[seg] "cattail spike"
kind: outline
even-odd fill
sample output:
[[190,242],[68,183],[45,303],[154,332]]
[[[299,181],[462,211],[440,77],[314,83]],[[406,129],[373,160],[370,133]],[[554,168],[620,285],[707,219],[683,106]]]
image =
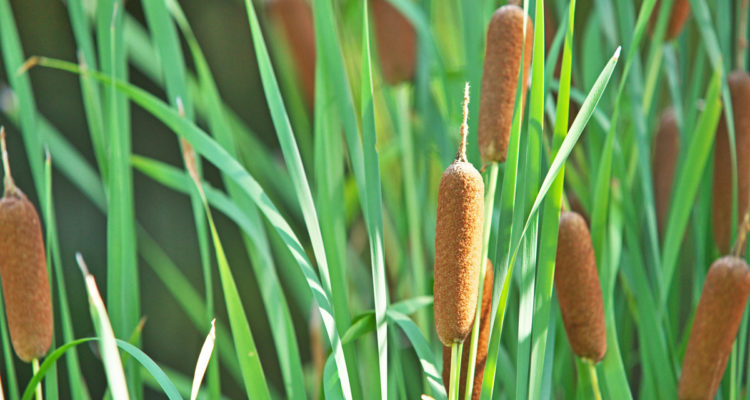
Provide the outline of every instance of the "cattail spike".
[[0,138],[3,162],[5,166],[5,194],[0,200],[0,274],[7,318],[11,341],[15,352],[21,360],[28,362],[43,357],[50,348],[53,334],[53,317],[45,248],[39,217],[34,207],[19,188],[15,186],[10,174],[4,130],[0,129]]
[[[484,162],[506,162],[510,133],[515,109],[523,117],[529,76],[533,39],[533,24],[522,8],[512,4],[506,4],[495,11],[490,21],[487,33],[487,43],[482,77],[477,135],[480,154]],[[521,94],[518,105],[516,103],[516,96],[520,74]]]
[[714,261],[707,274],[695,315],[684,357],[681,373],[678,384],[678,398],[683,400],[690,399],[713,399],[721,381],[745,308],[750,288],[750,271],[744,259],[733,256],[726,256]]
[[554,279],[563,320],[568,339],[574,353],[583,359],[596,363],[604,357],[606,350],[606,329],[601,288],[590,233],[582,216],[574,212],[564,211],[560,217],[558,244],[556,255],[556,269]]
[[[443,344],[447,346],[464,341],[471,330],[477,302],[482,242],[482,235],[484,211],[484,183],[481,175],[472,164],[466,161],[465,152],[465,143],[466,129],[462,129],[462,143],[459,147],[457,158],[450,164],[441,177],[438,193],[435,245],[434,284],[434,304],[435,324],[438,336]],[[468,86],[467,84],[464,108],[466,111],[468,102]]]
[[466,152],[467,143],[466,140],[468,133],[468,117],[469,111],[468,107],[470,99],[469,93],[470,91],[470,85],[466,81],[464,93],[463,112],[463,116],[462,123],[460,129],[460,138],[459,148],[456,156],[456,160],[465,162],[467,161]]

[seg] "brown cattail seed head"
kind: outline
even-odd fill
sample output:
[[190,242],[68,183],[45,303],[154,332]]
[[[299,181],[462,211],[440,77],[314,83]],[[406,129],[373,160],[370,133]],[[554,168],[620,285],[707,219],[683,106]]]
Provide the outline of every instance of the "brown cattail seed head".
[[[750,115],[747,111],[750,106],[750,75],[743,71],[735,71],[728,76],[728,83],[731,96],[734,121],[737,159],[737,169],[738,205],[737,220],[739,225],[748,207],[748,192],[750,188],[750,157],[746,157],[750,150]],[[731,244],[732,182],[731,156],[729,142],[729,137],[726,119],[722,116],[718,124],[716,136],[714,167],[713,194],[713,226],[716,243],[721,253],[725,254],[729,252]]]
[[[489,259],[487,259],[484,285],[483,286],[482,302],[476,360],[473,386],[471,399],[476,400],[480,399],[481,389],[488,349],[489,339],[490,318],[492,294],[494,274],[492,265]],[[449,390],[450,378],[450,373],[451,351],[450,347],[443,346],[443,370],[442,375],[446,390]],[[465,347],[462,353],[461,372],[459,391],[461,394],[465,393],[466,377],[468,369],[468,363],[469,353],[468,348]]]
[[19,358],[26,362],[43,357],[50,348],[53,334],[53,319],[44,243],[42,237],[41,225],[36,210],[23,193],[15,186],[7,168],[7,153],[4,143],[4,132],[0,131],[3,143],[2,150],[6,172],[4,196],[0,200],[0,277],[2,281],[3,296],[12,345]]
[[606,350],[606,330],[601,288],[590,234],[584,218],[575,212],[563,211],[560,217],[559,232],[556,259],[555,284],[562,316],[568,339],[575,354],[582,358],[598,363],[604,357]]
[[482,177],[473,165],[466,160],[466,146],[468,95],[467,83],[464,104],[464,121],[461,128],[461,144],[456,158],[443,173],[439,186],[436,228],[434,276],[434,305],[435,323],[438,336],[443,344],[447,346],[464,340],[470,331],[476,308],[481,254],[484,207],[483,203],[484,187]]
[[[673,0],[671,13],[669,20],[667,29],[664,40],[671,40],[678,37],[690,13],[690,5],[689,0]],[[657,2],[652,13],[650,21],[650,28],[653,32],[661,9],[661,0],[657,0]]]
[[410,81],[415,74],[417,39],[415,29],[409,20],[387,0],[373,0],[372,5],[373,17],[378,50],[382,71],[385,81],[391,85],[406,81]]
[[[523,111],[528,84],[528,76],[532,52],[533,28],[530,18],[517,5],[505,5],[494,12],[489,25],[483,74],[478,129],[478,141],[482,159],[486,162],[502,162],[506,161],[509,137],[513,118],[519,70],[523,55],[523,70],[521,103],[518,110]],[[526,39],[524,39],[524,20],[526,24]]]
[[666,225],[677,162],[680,148],[680,135],[674,111],[671,107],[662,113],[659,124],[658,130],[655,135],[652,165],[654,192],[656,207],[657,220],[659,231],[662,235],[665,233]]
[[744,259],[733,256],[725,256],[714,262],[708,272],[696,312],[684,358],[678,386],[678,398],[683,399],[713,399],[720,383],[744,310],[750,287],[750,271]]
[[296,71],[309,106],[314,103],[314,93],[316,53],[314,25],[312,11],[307,1],[303,0],[271,0],[267,4],[269,14],[275,24],[279,26],[287,41],[291,55],[294,61]]

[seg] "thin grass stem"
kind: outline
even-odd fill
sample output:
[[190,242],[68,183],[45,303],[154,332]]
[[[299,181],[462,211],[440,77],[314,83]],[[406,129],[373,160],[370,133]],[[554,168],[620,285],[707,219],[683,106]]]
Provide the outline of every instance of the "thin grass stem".
[[458,370],[460,369],[460,361],[456,361],[460,359],[460,354],[459,343],[453,343],[451,346],[451,355],[450,374],[450,378],[448,390],[449,400],[456,400],[456,396],[458,391],[454,388],[456,387],[457,375],[460,375]]
[[587,366],[590,378],[593,394],[595,400],[602,400],[602,398],[599,386],[598,379],[596,371],[596,367],[594,363],[585,359],[584,362]]
[[[33,374],[35,375],[39,372],[40,366],[38,358],[34,358],[32,361],[32,366]],[[43,400],[42,386],[40,382],[36,387],[36,399],[39,400]]]

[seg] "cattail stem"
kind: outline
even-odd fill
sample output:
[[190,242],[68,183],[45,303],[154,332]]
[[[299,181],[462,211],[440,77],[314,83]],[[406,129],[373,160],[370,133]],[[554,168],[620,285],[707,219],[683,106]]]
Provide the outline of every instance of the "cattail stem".
[[[34,358],[32,361],[32,366],[33,374],[35,375],[39,372],[40,366],[38,358]],[[39,400],[43,400],[43,396],[41,383],[40,381],[37,385],[36,390],[36,399]]]
[[[493,161],[490,165],[488,176],[488,190],[485,195],[485,212],[483,228],[482,254],[481,258],[482,262],[486,262],[489,248],[489,240],[492,223],[492,216],[496,191],[499,169],[499,163]],[[486,276],[486,268],[480,268],[480,276],[479,280],[477,308],[471,334],[469,353],[467,377],[473,377],[475,373],[478,343],[478,339],[480,328],[480,319],[482,303],[484,285],[484,281]],[[470,399],[473,389],[473,379],[466,378],[465,399]]]
[[0,146],[2,154],[2,160],[4,171],[4,196],[8,196],[15,192],[15,185],[14,181],[12,177],[6,143],[6,136],[4,127],[0,126]]
[[462,123],[460,129],[460,133],[461,139],[459,145],[458,151],[456,155],[456,160],[464,162],[467,162],[466,151],[467,144],[466,139],[468,132],[468,117],[469,111],[468,107],[470,99],[469,95],[470,87],[468,82],[466,82],[465,86],[463,108],[463,116]]
[[455,342],[451,346],[451,355],[450,374],[449,391],[448,395],[450,400],[457,400],[458,392],[459,392],[458,388],[460,377],[460,370],[461,351],[462,343]]
[[593,394],[595,400],[602,400],[601,394],[598,381],[595,365],[592,361],[584,360],[583,361],[585,365],[586,363],[590,378]]

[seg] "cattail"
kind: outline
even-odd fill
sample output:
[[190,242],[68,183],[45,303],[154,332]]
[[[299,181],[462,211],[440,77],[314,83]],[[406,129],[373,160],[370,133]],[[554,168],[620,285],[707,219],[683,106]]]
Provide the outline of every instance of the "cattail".
[[[669,17],[668,25],[664,40],[668,41],[674,39],[679,35],[690,12],[690,5],[689,0],[673,0],[671,14]],[[650,29],[652,32],[658,19],[661,8],[661,0],[657,0],[650,19]]]
[[285,36],[306,99],[309,105],[314,104],[314,93],[316,54],[315,35],[312,10],[306,0],[272,0],[267,3],[269,15]]
[[[731,237],[732,189],[732,181],[731,156],[729,144],[729,138],[726,120],[721,117],[717,128],[715,150],[713,192],[713,225],[715,241],[721,253],[725,254],[729,252]],[[750,189],[750,157],[746,157],[750,150],[750,115],[747,111],[750,106],[750,75],[743,71],[735,71],[729,75],[728,81],[731,97],[734,120],[737,162],[738,211],[737,216],[738,223],[748,207],[748,193]]]
[[674,110],[670,107],[663,112],[661,116],[658,129],[655,136],[652,166],[654,193],[656,208],[657,220],[659,232],[663,235],[665,231],[672,190],[674,183],[674,178],[680,147],[680,135]]
[[416,56],[416,45],[417,41],[415,29],[409,20],[387,0],[373,0],[372,5],[373,17],[380,61],[383,75],[386,82],[392,85],[397,83],[411,80],[415,74]]
[[434,276],[434,310],[436,330],[441,342],[447,346],[463,341],[471,330],[474,316],[476,310],[482,241],[484,184],[480,174],[466,158],[466,142],[468,106],[468,83],[465,90],[464,109],[464,121],[461,128],[461,141],[456,158],[443,173],[439,186],[436,228]]
[[560,218],[556,259],[555,284],[562,316],[568,339],[575,354],[584,359],[597,363],[604,357],[606,350],[606,331],[601,288],[590,234],[584,218],[575,212],[563,211]]
[[718,388],[743,314],[750,289],[750,271],[745,261],[733,255],[723,257],[715,261],[708,272],[696,312],[684,358],[678,386],[678,398],[683,399],[713,399]]
[[22,191],[16,187],[10,172],[4,130],[0,129],[0,141],[2,145],[2,158],[5,171],[4,194],[0,202],[0,274],[10,335],[14,350],[20,359],[27,362],[43,357],[50,347],[53,334],[53,319],[45,251],[40,222],[36,211]]
[[[519,70],[523,51],[523,70],[521,100],[519,109],[522,114],[528,85],[528,76],[532,52],[533,28],[530,18],[516,5],[506,5],[499,8],[492,16],[487,35],[487,43],[482,84],[478,132],[478,141],[482,159],[486,162],[502,162],[506,161],[508,144],[514,110]],[[526,25],[526,37],[524,43],[523,32],[524,20]]]
[[[485,277],[483,288],[482,302],[477,350],[473,388],[471,400],[475,400],[479,399],[481,392],[481,388],[487,355],[489,340],[490,316],[494,273],[491,261],[487,258]],[[443,346],[443,370],[442,375],[446,390],[449,390],[450,378],[450,373],[451,351],[450,347]],[[462,351],[461,371],[459,393],[465,393],[466,378],[468,363],[469,351]]]

